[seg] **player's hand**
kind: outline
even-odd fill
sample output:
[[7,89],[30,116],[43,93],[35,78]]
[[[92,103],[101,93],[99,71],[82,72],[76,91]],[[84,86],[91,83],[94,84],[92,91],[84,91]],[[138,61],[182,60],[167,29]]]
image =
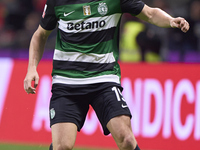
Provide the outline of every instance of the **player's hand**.
[[179,17],[177,18],[173,18],[170,23],[171,27],[174,28],[178,28],[181,29],[185,34],[189,29],[190,28],[189,24],[184,18]]
[[[27,93],[28,94],[35,94],[36,92],[36,88],[39,82],[39,76],[36,70],[32,69],[33,70],[28,70],[28,71],[24,80],[24,89]],[[34,87],[31,85],[32,81],[34,82]]]

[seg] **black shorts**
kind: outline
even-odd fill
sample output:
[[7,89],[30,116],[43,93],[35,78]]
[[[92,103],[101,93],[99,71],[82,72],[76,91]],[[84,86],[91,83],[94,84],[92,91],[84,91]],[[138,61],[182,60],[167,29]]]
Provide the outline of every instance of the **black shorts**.
[[124,115],[128,115],[131,119],[131,114],[129,109],[126,103],[121,94],[122,88],[119,84],[111,83],[97,83],[99,84],[81,85],[73,85],[57,84],[53,84],[52,89],[52,95],[50,103],[50,126],[57,123],[70,122],[76,124],[79,132],[82,127],[84,123],[87,113],[89,109],[89,105],[91,105],[96,113],[104,131],[104,134],[107,135],[110,133],[106,126],[109,120],[117,116]]

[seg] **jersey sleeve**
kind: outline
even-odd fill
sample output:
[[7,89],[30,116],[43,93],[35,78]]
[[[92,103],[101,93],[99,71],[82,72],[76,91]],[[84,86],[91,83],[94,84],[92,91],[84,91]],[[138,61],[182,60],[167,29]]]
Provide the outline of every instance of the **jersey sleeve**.
[[142,10],[145,4],[140,0],[121,0],[121,9],[123,13],[129,13],[135,16],[139,14]]
[[41,27],[47,30],[52,30],[56,27],[57,23],[57,19],[58,20],[55,14],[54,7],[54,0],[47,0],[46,4],[45,5],[42,17],[40,21],[40,23]]

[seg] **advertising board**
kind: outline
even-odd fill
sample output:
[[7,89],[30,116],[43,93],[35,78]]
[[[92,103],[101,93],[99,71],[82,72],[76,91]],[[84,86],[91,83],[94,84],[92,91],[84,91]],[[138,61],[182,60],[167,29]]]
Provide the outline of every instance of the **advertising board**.
[[[184,150],[189,149],[198,150],[200,147],[200,65],[196,64],[168,64],[164,63],[156,64],[144,64],[146,63],[130,64],[120,63],[122,74],[121,83],[124,89],[123,95],[128,104],[133,116],[131,120],[134,134],[137,139],[141,149],[169,150],[173,149]],[[51,144],[51,131],[49,125],[49,100],[51,96],[51,77],[52,61],[41,61],[38,67],[38,71],[40,76],[40,81],[35,95],[28,95],[23,89],[23,81],[26,74],[28,60],[15,60],[7,58],[0,58],[0,92],[0,142],[28,143],[35,144]],[[91,107],[81,132],[77,134],[76,146],[111,148],[117,148],[115,143],[111,136],[104,136],[99,122],[94,111]]]

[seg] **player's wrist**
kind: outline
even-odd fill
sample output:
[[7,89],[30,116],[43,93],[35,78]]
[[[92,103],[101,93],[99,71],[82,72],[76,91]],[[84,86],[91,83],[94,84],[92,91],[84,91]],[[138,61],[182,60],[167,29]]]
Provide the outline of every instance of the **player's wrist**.
[[177,28],[175,21],[175,18],[171,17],[170,19],[169,17],[169,24],[171,28]]
[[34,71],[37,71],[37,66],[33,65],[29,65],[28,68],[28,72],[32,71],[30,72]]

